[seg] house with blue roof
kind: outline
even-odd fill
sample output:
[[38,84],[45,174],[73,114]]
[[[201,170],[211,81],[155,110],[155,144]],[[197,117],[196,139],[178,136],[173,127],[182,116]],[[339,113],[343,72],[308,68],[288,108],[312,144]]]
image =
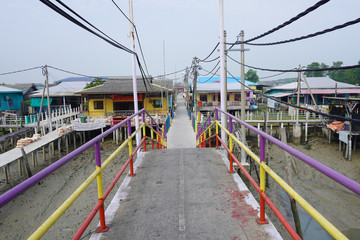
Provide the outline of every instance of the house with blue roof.
[[[196,104],[197,110],[203,112],[212,111],[216,106],[220,106],[220,88],[221,90],[220,81],[220,77],[215,77],[211,78],[205,77],[200,77],[197,82],[196,97]],[[227,77],[227,104],[228,110],[236,112],[241,110],[241,89],[242,87],[241,82],[241,78],[237,77],[238,78]],[[245,79],[246,104],[247,110],[254,99],[254,95],[252,89],[256,89],[257,84],[253,82],[247,81]]]
[[21,105],[23,101],[23,91],[18,89],[8,87],[4,86],[0,86],[0,111],[10,111],[16,113],[20,115],[21,113]]

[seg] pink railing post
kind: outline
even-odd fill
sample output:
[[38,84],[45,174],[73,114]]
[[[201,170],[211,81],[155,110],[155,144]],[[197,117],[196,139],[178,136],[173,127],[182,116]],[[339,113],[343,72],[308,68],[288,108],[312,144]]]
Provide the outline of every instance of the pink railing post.
[[[265,200],[262,195],[261,193],[260,195],[260,218],[256,221],[260,224],[265,224],[269,223],[265,218]],[[260,136],[260,163],[266,162],[265,161],[265,138],[262,136]],[[260,165],[260,190],[263,194],[265,191],[265,171],[261,164]]]
[[[97,232],[104,232],[108,231],[109,227],[106,226],[104,210],[104,206],[103,203],[99,209],[100,225],[100,226],[97,230]],[[100,169],[101,167],[101,160],[100,145],[100,141],[99,141],[94,144],[95,151],[95,157],[96,165],[96,169]],[[102,173],[100,170],[100,172],[97,176],[98,197],[99,202],[103,202],[103,194],[102,177]]]

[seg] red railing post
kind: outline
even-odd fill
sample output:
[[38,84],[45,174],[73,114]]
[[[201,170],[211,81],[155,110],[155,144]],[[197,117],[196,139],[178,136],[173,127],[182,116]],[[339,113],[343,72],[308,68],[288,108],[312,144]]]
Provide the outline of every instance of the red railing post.
[[[106,226],[104,210],[104,206],[103,203],[99,209],[100,225],[100,226],[97,230],[97,232],[104,232],[108,231],[109,227]],[[94,146],[95,150],[95,154],[96,168],[99,169],[101,168],[101,160],[100,145],[100,141],[96,142]],[[100,172],[97,176],[98,197],[99,202],[103,202],[103,196],[102,177],[102,173],[100,170]]]
[[[265,192],[265,171],[261,164],[261,163],[265,162],[265,138],[262,136],[260,136],[260,192],[263,193]],[[260,224],[265,224],[269,223],[265,218],[265,200],[261,193],[260,196],[260,218],[256,221]]]

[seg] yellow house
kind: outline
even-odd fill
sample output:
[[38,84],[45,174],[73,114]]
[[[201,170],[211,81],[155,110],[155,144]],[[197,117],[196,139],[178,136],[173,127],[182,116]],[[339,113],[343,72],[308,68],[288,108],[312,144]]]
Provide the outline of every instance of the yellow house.
[[[132,78],[126,77],[128,78],[108,78],[104,84],[77,92],[81,94],[85,105],[88,109],[84,109],[84,113],[90,117],[111,116],[123,116],[130,115],[134,113],[133,85]],[[166,107],[168,103],[165,92],[168,91],[172,97],[172,90],[160,86],[155,84],[146,83],[146,88],[142,78],[137,78],[138,98],[138,106],[139,110],[144,108],[151,113],[157,113],[161,114],[163,110],[166,115]],[[163,98],[161,102],[161,92],[163,92]]]

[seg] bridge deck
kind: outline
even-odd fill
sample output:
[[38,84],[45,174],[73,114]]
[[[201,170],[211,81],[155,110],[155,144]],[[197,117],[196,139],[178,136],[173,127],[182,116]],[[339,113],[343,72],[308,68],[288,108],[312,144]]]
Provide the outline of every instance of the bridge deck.
[[177,114],[169,131],[168,140],[169,149],[152,151],[141,154],[135,163],[136,177],[126,177],[111,203],[107,208],[106,213],[107,224],[111,227],[108,232],[101,234],[93,234],[90,239],[207,239],[282,239],[272,224],[260,225],[256,222],[259,214],[259,206],[245,185],[237,174],[228,174],[228,161],[222,154],[220,150],[210,149],[195,149],[195,136],[191,128],[191,124],[187,117],[186,111],[182,101],[180,99]]

